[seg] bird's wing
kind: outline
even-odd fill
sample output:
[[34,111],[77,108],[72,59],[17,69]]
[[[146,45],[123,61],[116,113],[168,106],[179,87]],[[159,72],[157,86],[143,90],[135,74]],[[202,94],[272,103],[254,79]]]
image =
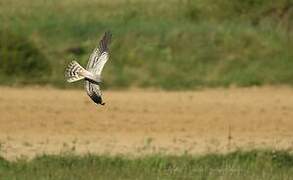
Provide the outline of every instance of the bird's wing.
[[96,74],[101,75],[104,65],[105,65],[109,58],[108,52],[103,52],[99,58],[93,69],[94,74]]
[[101,75],[101,73],[105,64],[109,58],[109,53],[108,46],[110,43],[112,34],[108,31],[107,33],[106,31],[102,39],[99,44],[99,48],[96,48],[91,55],[88,62],[87,69],[95,74]]
[[102,99],[101,95],[102,97],[102,94],[100,88],[98,84],[94,84],[86,80],[85,83],[85,88],[88,95],[94,102],[98,104],[102,104],[103,105]]
[[92,70],[92,68],[93,68],[95,63],[98,59],[100,55],[99,48],[95,48],[91,55],[90,56],[87,66],[87,70]]

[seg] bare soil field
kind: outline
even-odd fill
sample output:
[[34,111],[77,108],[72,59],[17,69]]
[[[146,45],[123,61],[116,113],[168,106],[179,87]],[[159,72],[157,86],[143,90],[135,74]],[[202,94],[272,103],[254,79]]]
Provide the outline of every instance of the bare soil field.
[[97,106],[89,99],[83,90],[61,90],[49,88],[16,88],[0,87],[0,155],[8,159],[14,159],[20,157],[30,158],[45,153],[51,154],[62,153],[74,153],[81,154],[88,153],[138,155],[153,153],[177,154],[188,153],[192,154],[213,152],[222,153],[239,149],[245,150],[259,148],[286,149],[292,151],[293,145],[293,89],[288,87],[237,88],[225,89],[210,89],[197,91],[177,92],[154,91],[148,90],[112,91],[104,91],[104,98],[107,106]]

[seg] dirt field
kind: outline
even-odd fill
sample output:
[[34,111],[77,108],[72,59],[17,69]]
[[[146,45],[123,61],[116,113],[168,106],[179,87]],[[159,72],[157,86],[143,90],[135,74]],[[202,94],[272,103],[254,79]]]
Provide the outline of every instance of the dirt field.
[[80,90],[59,90],[48,88],[14,88],[0,87],[0,127],[1,155],[9,159],[13,159],[24,156],[29,157],[44,153],[64,153],[68,152],[83,153],[99,153],[137,155],[152,153],[170,153],[179,154],[186,153],[226,152],[237,149],[270,148],[292,150],[293,146],[293,89],[285,87],[271,87],[240,89],[226,89],[206,90],[190,92],[172,92],[135,90],[122,92],[108,91],[104,92],[106,107],[98,107],[90,101],[85,92]]

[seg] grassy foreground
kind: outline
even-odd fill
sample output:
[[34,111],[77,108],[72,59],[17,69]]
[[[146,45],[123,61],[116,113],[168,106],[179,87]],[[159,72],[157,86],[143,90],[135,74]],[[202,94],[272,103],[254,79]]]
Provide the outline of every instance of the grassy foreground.
[[[12,0],[8,3],[0,2],[0,14],[1,28],[27,38],[35,44],[50,61],[52,73],[42,72],[47,77],[40,80],[38,75],[33,74],[23,78],[25,73],[13,73],[19,69],[12,69],[22,62],[24,58],[20,58],[15,63],[0,71],[0,84],[11,84],[41,82],[66,87],[63,74],[66,65],[73,59],[80,61],[82,65],[86,64],[89,54],[98,43],[99,38],[105,30],[112,29],[113,35],[111,60],[107,65],[104,74],[105,83],[102,87],[123,88],[134,86],[143,87],[153,87],[167,89],[191,89],[204,86],[228,86],[232,85],[245,86],[268,84],[293,84],[292,78],[293,74],[293,51],[292,34],[293,8],[292,1],[284,0],[277,1],[267,0],[248,1],[238,0],[233,1],[227,0],[216,1],[210,0],[170,0],[166,2],[157,0],[115,0],[111,1],[101,0],[53,0],[49,1],[43,0]],[[34,71],[33,63],[24,63],[24,67],[29,66],[30,70]],[[7,75],[7,71],[14,72]],[[39,66],[35,66],[37,71]]]
[[192,156],[188,155],[176,156],[153,155],[137,158],[128,158],[121,156],[114,157],[106,156],[87,155],[83,156],[67,155],[45,155],[36,158],[30,161],[20,160],[13,162],[9,162],[3,159],[0,160],[0,178],[8,180],[11,179],[27,179],[31,180],[36,179],[52,179],[56,180],[63,179],[83,179],[87,180],[94,179],[143,179],[147,180],[154,179],[232,179],[260,179],[267,180],[271,179],[280,180],[290,179],[293,175],[293,155],[282,151],[275,152],[265,151],[251,151],[249,152],[235,152],[224,155],[212,154],[201,156]]

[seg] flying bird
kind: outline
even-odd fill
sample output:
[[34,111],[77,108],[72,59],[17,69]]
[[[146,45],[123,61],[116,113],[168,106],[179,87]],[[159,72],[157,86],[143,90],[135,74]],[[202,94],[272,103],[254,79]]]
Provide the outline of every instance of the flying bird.
[[74,61],[70,62],[65,71],[65,76],[66,80],[70,83],[75,82],[81,80],[85,80],[85,88],[88,95],[97,105],[102,104],[100,105],[105,105],[105,101],[104,103],[102,99],[102,94],[100,89],[100,85],[102,81],[101,76],[102,71],[105,64],[108,61],[109,57],[109,49],[108,47],[110,43],[112,35],[110,31],[104,33],[104,35],[102,39],[101,39],[99,43],[99,47],[95,48],[92,54],[90,55],[88,63],[86,69],[83,68],[78,62]]

